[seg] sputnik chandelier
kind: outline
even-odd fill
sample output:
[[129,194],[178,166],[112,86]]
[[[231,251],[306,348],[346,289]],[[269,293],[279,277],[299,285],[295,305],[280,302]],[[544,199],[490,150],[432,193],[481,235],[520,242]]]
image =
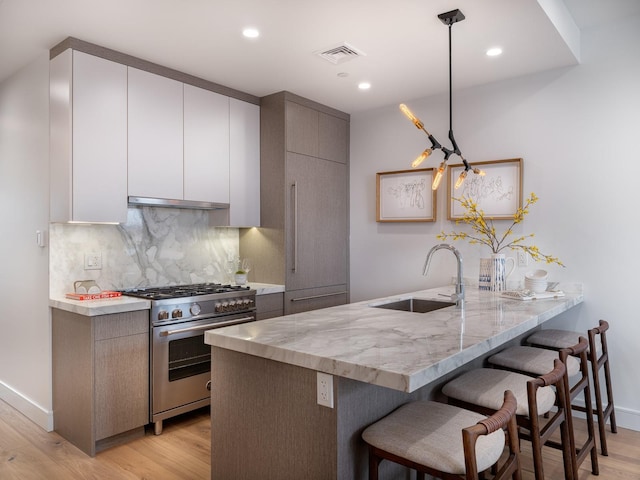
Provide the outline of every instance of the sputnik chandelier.
[[464,168],[456,182],[455,187],[457,189],[462,185],[469,171],[479,175],[484,175],[484,172],[478,168],[472,167],[464,157],[461,152],[457,144],[453,133],[452,118],[452,69],[451,28],[453,24],[465,19],[465,15],[458,9],[437,15],[443,23],[449,27],[449,108],[450,118],[448,135],[452,148],[450,149],[441,145],[434,136],[425,129],[423,122],[412,113],[406,105],[402,104],[400,106],[401,111],[410,119],[417,128],[425,132],[432,146],[427,148],[411,164],[411,168],[416,168],[427,158],[431,155],[434,150],[441,150],[444,154],[444,159],[440,164],[433,179],[432,189],[436,190],[440,183],[446,168],[446,163],[452,154],[459,156],[463,163]]

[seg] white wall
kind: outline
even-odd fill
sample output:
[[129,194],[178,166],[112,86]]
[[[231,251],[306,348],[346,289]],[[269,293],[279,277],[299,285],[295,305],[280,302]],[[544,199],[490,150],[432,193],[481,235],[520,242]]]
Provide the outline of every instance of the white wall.
[[48,248],[39,248],[36,243],[36,230],[47,230],[49,214],[49,176],[48,147],[49,130],[48,111],[49,85],[48,52],[44,52],[36,60],[0,84],[0,223],[2,230],[0,237],[0,304],[2,311],[0,318],[0,397],[21,411],[44,428],[51,430],[51,348],[48,300]]
[[[603,318],[611,323],[609,341],[619,425],[640,430],[640,385],[636,369],[640,324],[637,311],[637,277],[640,265],[634,246],[640,235],[636,184],[640,171],[638,140],[640,124],[640,16],[618,22],[582,32],[582,61],[581,65],[461,91],[454,94],[454,129],[458,143],[469,160],[481,161],[519,157],[524,159],[524,193],[534,192],[540,197],[522,226],[522,233],[536,233],[535,242],[542,250],[560,258],[568,267],[544,266],[554,280],[583,282],[586,302],[554,323],[585,332]],[[396,105],[351,116],[351,300],[356,301],[448,283],[455,270],[453,256],[443,251],[428,278],[420,276],[427,249],[439,242],[434,236],[442,230],[450,231],[455,225],[446,220],[445,188],[438,192],[438,221],[432,224],[379,224],[375,222],[375,172],[407,169],[411,160],[427,146],[427,139],[403,117]],[[448,125],[448,95],[417,100],[406,99],[408,104],[440,141],[446,141]],[[460,241],[455,244],[464,253],[465,277],[477,277],[479,255],[489,253]],[[513,273],[521,280],[525,269]],[[430,160],[428,168],[442,159]]]

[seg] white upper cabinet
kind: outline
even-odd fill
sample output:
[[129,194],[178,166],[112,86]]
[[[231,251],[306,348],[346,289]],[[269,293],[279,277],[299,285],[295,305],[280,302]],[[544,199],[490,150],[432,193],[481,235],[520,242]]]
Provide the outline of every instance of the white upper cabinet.
[[231,98],[230,103],[230,169],[231,193],[229,219],[229,226],[242,227],[260,226],[260,106]]
[[200,201],[229,204],[229,153],[230,149],[229,138],[229,97],[186,84],[184,88],[184,200]]
[[178,81],[130,67],[128,67],[128,194],[132,196],[168,199],[183,199],[183,84]]
[[68,49],[50,61],[50,113],[51,207],[50,218],[52,222],[127,222],[127,66],[80,52]]

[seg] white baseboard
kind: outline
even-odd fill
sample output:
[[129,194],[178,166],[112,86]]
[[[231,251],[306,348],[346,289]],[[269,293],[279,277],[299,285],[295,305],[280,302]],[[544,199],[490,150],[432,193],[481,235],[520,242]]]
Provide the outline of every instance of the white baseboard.
[[[618,427],[636,431],[640,431],[640,411],[626,408],[615,405],[616,424]],[[584,407],[584,399],[580,396],[574,400],[575,404]],[[583,412],[573,411],[573,416],[580,418],[586,418]],[[592,404],[595,409],[595,400],[593,400]],[[606,397],[602,400],[606,401]],[[614,397],[614,403],[615,401],[615,395]]]
[[[616,423],[619,427],[637,431],[640,431],[640,411],[622,408],[616,406],[615,410],[616,418]],[[614,399],[615,402],[615,396]]]
[[4,383],[0,381],[0,399],[10,405],[42,428],[48,432],[53,431],[53,412],[45,409],[27,397],[23,395]]

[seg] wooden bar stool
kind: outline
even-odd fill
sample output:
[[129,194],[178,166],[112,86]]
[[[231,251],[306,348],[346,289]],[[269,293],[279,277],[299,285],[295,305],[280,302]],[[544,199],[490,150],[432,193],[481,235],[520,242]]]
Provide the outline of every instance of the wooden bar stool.
[[509,454],[498,468],[494,480],[521,479],[519,449],[515,416],[517,404],[512,392],[504,391],[502,407],[490,417],[447,404],[430,401],[416,401],[404,405],[364,430],[362,437],[369,446],[369,480],[378,480],[378,467],[383,458],[418,471],[417,479],[424,480],[425,473],[446,480],[455,479],[477,480],[480,473],[497,464],[504,451],[506,442]]
[[[481,368],[469,371],[447,383],[442,390],[451,404],[486,414],[494,412],[500,407],[501,393],[505,389],[512,391],[517,401],[517,422],[520,429],[520,437],[531,442],[536,480],[545,480],[542,449],[544,445],[562,450],[566,480],[575,479],[574,463],[572,459],[572,445],[567,413],[569,398],[565,380],[566,366],[556,357],[553,370],[537,378],[518,373],[492,368]],[[551,436],[560,430],[560,443],[551,440]],[[541,417],[548,413],[551,417],[545,421]],[[554,405],[557,407],[551,416]]]
[[[607,343],[605,332],[609,329],[609,323],[600,319],[598,327],[593,328],[588,331],[589,348],[587,354],[591,367],[596,406],[595,412],[597,419],[601,450],[602,455],[608,456],[606,436],[606,422],[610,420],[610,428],[612,433],[617,433],[617,426],[616,422]],[[533,346],[558,350],[573,345],[580,336],[579,332],[551,329],[538,331],[527,338],[526,342]],[[606,408],[603,403],[600,373],[603,369],[607,402]],[[573,405],[574,410],[585,412],[586,408]]]
[[[591,459],[591,471],[595,476],[599,473],[592,404],[591,398],[587,354],[588,343],[585,337],[579,337],[579,343],[569,348],[564,348],[557,352],[552,350],[527,346],[516,346],[508,348],[488,358],[488,362],[495,366],[517,372],[532,375],[539,375],[551,366],[558,357],[567,367],[565,382],[569,399],[567,415],[567,421],[569,425],[572,447],[575,476],[579,466],[589,454]],[[578,448],[575,443],[572,410],[574,405],[574,401],[581,393],[583,394],[587,424],[587,440]],[[574,383],[570,386],[569,379],[572,360],[578,360],[578,367],[579,378],[573,379]]]

